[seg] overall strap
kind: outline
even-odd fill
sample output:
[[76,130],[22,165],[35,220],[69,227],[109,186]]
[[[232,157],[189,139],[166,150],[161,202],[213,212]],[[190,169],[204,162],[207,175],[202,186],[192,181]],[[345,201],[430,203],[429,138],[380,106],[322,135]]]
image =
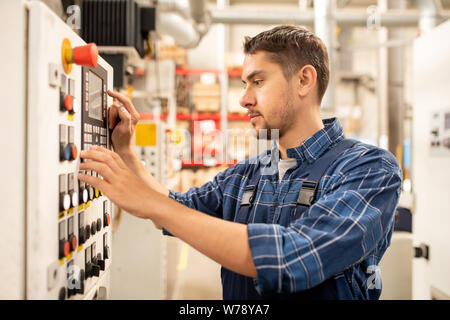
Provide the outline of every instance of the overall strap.
[[307,207],[311,206],[314,203],[317,190],[320,180],[326,171],[335,160],[346,150],[352,147],[358,141],[351,139],[344,139],[339,142],[333,147],[327,151],[318,159],[314,162],[308,175],[302,184],[297,201],[297,205],[301,205]]
[[236,214],[235,221],[237,222],[247,224],[250,211],[253,205],[256,195],[257,191],[257,187],[261,176],[260,170],[254,170],[252,175],[249,177],[250,173],[254,166],[248,166],[248,168],[245,173],[245,174],[248,179],[248,183],[244,190],[244,191],[237,215]]

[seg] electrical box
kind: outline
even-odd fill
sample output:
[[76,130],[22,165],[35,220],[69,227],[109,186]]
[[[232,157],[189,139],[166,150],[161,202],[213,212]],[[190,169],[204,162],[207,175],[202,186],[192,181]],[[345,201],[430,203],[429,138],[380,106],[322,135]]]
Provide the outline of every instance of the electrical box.
[[[9,77],[9,89],[21,94],[15,97],[9,97],[6,104],[22,101],[17,107],[17,112],[23,116],[15,125],[23,130],[21,141],[12,136],[4,147],[13,149],[17,143],[22,143],[21,152],[12,153],[17,163],[23,163],[23,168],[13,168],[4,175],[5,181],[12,181],[22,170],[19,192],[7,191],[6,196],[25,205],[16,212],[9,212],[10,215],[17,215],[20,219],[9,218],[2,219],[1,236],[4,244],[9,231],[19,233],[18,239],[10,242],[11,251],[21,252],[22,259],[0,264],[1,270],[14,277],[17,290],[6,283],[1,285],[2,297],[17,299],[103,299],[110,297],[111,237],[112,204],[100,191],[79,181],[80,151],[97,144],[109,149],[109,133],[106,108],[113,102],[105,91],[112,89],[113,69],[98,54],[95,44],[86,44],[73,30],[41,1],[2,1],[1,18],[9,21],[8,15],[13,15],[10,31],[21,44],[15,47],[17,58],[11,56],[8,65],[22,65],[16,77]],[[10,75],[11,68],[2,61],[5,77]],[[84,172],[96,176],[95,172]]]
[[450,82],[450,45],[448,41],[443,41],[450,33],[450,21],[446,21],[414,41],[414,93],[412,155],[412,175],[413,191],[415,195],[415,208],[413,214],[413,223],[414,247],[420,247],[429,246],[428,255],[413,260],[413,299],[450,298],[450,234],[448,229],[450,225],[450,211],[448,201],[450,190],[450,93],[447,86]]

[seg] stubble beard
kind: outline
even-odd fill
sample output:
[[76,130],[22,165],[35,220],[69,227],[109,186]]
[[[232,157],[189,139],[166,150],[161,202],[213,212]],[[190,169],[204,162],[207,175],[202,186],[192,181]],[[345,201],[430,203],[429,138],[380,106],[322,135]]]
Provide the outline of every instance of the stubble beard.
[[267,123],[266,118],[261,115],[263,122],[262,128],[256,129],[257,138],[260,139],[268,139],[266,140],[279,139],[292,127],[295,120],[295,112],[292,100],[288,94],[287,97],[279,110],[273,112],[269,115],[269,119],[274,119],[279,118],[279,124],[277,125],[271,126]]

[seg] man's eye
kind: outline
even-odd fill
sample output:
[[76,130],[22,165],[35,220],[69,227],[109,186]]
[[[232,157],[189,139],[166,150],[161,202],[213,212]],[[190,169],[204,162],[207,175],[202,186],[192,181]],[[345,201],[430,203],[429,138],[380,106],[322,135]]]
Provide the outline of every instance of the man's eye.
[[261,84],[263,80],[255,80],[254,83],[256,85],[260,85]]

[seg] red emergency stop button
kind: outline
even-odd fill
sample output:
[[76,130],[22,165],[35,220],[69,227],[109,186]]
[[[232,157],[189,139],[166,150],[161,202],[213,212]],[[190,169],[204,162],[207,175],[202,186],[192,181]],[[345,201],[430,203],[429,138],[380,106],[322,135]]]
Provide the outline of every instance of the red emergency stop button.
[[66,110],[68,111],[72,111],[73,109],[73,96],[70,95],[66,95],[64,101],[64,105]]
[[95,43],[90,43],[86,45],[73,48],[68,38],[65,38],[62,44],[61,53],[63,68],[68,75],[71,72],[73,63],[84,66],[87,66],[95,68],[97,66],[98,58],[98,50]]
[[79,65],[93,67],[94,69],[97,65],[98,59],[98,51],[97,47],[94,43],[90,43],[86,45],[73,48],[72,55],[72,61]]

